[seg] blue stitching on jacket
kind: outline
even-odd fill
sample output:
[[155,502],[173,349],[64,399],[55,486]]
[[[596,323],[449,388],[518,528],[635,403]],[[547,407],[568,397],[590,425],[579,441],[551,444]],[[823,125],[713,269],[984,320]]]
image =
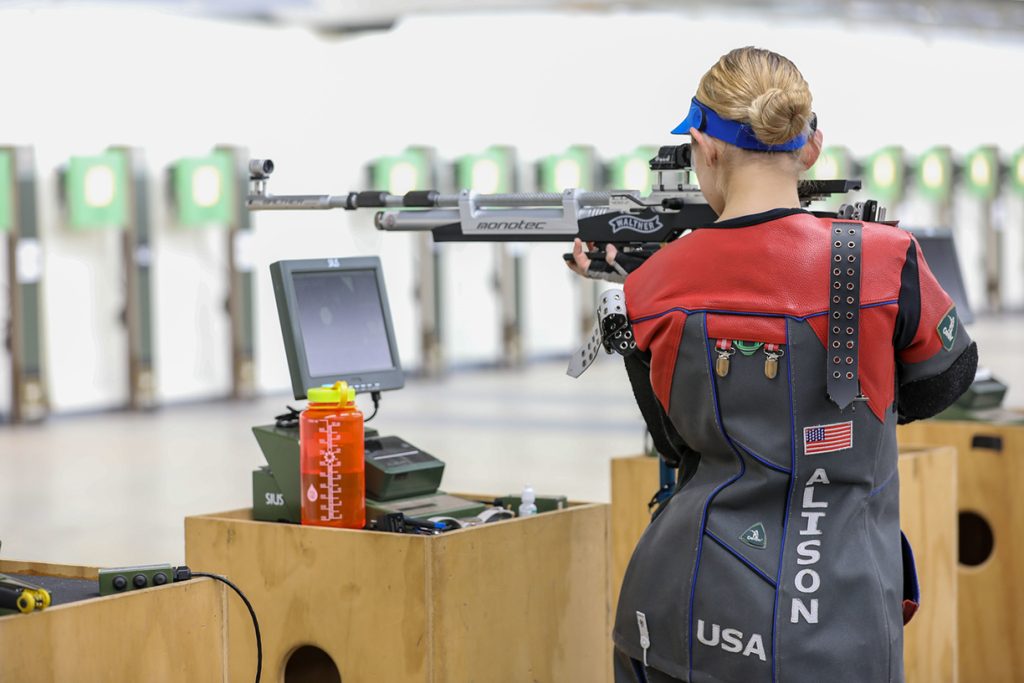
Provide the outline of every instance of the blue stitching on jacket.
[[[673,307],[662,312],[630,320],[630,324],[637,324],[660,318],[674,312],[680,312],[690,315],[700,313],[755,317],[782,318],[802,322],[812,318],[828,315],[828,311],[817,312],[803,316],[795,316],[787,314],[758,312],[735,311],[719,309],[688,309],[681,307]],[[865,309],[899,304],[897,299],[861,305],[860,309]]]
[[707,317],[705,313],[702,319],[703,342],[707,351],[709,379],[712,391],[717,425],[720,432],[733,451],[740,463],[740,470],[734,477],[720,485],[709,495],[705,502],[701,518],[696,559],[691,584],[691,590],[688,613],[688,678],[693,679],[693,653],[694,619],[693,608],[703,546],[703,539],[705,534],[708,510],[715,497],[723,490],[737,481],[743,476],[746,470],[746,465],[745,461],[725,431],[721,416],[714,371],[714,367],[711,355],[711,347],[707,342]]
[[788,321],[786,327],[786,345],[789,352],[789,358],[787,364],[787,372],[789,388],[791,431],[790,435],[791,447],[791,461],[790,484],[785,509],[783,529],[779,555],[779,562],[777,572],[772,624],[772,683],[777,683],[777,633],[778,613],[781,579],[784,568],[784,554],[786,543],[794,489],[796,482],[796,457],[794,387],[792,374],[793,358],[793,349],[790,343],[790,332]]
[[790,474],[791,470],[782,466],[778,465],[755,453],[741,442],[737,440],[734,440],[735,444],[751,458],[768,468],[785,474]]
[[750,569],[767,582],[774,588],[777,586],[776,582],[754,564],[708,529],[705,529],[705,533],[713,540],[724,549],[733,555]]
[[880,493],[891,483],[895,480],[897,476],[898,470],[895,470],[881,485],[874,489],[868,494],[868,498],[874,497]]

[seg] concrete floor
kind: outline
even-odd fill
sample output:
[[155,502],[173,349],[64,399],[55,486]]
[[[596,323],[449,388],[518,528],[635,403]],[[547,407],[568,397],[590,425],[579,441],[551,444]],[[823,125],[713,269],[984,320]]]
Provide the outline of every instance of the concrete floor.
[[[145,414],[122,413],[54,418],[41,425],[0,426],[0,537],[2,558],[103,566],[184,561],[183,520],[184,516],[251,506],[251,471],[265,462],[248,427],[269,422],[290,402],[290,396],[273,396],[250,401],[172,407]],[[563,363],[538,363],[518,372],[497,370],[453,373],[440,381],[412,380],[404,390],[385,394],[375,426],[383,433],[397,434],[447,462],[443,488],[452,491],[507,493],[530,483],[541,493],[561,493],[578,500],[608,501],[610,458],[640,452],[643,427],[620,363],[605,357],[578,381],[565,376]],[[982,362],[1011,387],[1006,406],[1024,406],[1024,317],[985,317],[968,328],[981,347]]]

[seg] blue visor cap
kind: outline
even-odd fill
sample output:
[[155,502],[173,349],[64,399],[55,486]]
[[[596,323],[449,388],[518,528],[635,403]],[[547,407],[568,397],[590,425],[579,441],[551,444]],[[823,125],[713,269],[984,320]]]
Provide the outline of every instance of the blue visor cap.
[[681,135],[688,135],[691,127],[718,139],[746,150],[772,152],[798,150],[806,143],[806,136],[802,133],[791,140],[781,144],[768,145],[758,140],[749,125],[720,117],[716,112],[693,97],[691,101],[691,107],[687,116],[671,133]]

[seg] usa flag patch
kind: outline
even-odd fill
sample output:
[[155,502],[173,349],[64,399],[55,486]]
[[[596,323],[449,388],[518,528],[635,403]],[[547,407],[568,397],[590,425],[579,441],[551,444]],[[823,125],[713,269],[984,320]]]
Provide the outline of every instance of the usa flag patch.
[[853,424],[851,420],[847,422],[813,426],[804,428],[804,442],[806,455],[820,454],[840,451],[852,448],[853,442]]

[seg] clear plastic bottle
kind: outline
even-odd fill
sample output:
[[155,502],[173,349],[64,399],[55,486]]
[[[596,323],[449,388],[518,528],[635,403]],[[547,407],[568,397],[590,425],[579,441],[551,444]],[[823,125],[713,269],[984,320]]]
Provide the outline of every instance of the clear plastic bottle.
[[537,507],[535,503],[536,499],[536,495],[533,488],[528,483],[524,488],[522,494],[522,501],[518,511],[518,516],[521,517],[536,515],[537,513]]
[[365,491],[364,424],[363,415],[355,405],[355,391],[341,381],[332,386],[308,389],[309,406],[300,414],[300,482],[302,498],[301,524],[345,528],[363,528],[365,524]]

